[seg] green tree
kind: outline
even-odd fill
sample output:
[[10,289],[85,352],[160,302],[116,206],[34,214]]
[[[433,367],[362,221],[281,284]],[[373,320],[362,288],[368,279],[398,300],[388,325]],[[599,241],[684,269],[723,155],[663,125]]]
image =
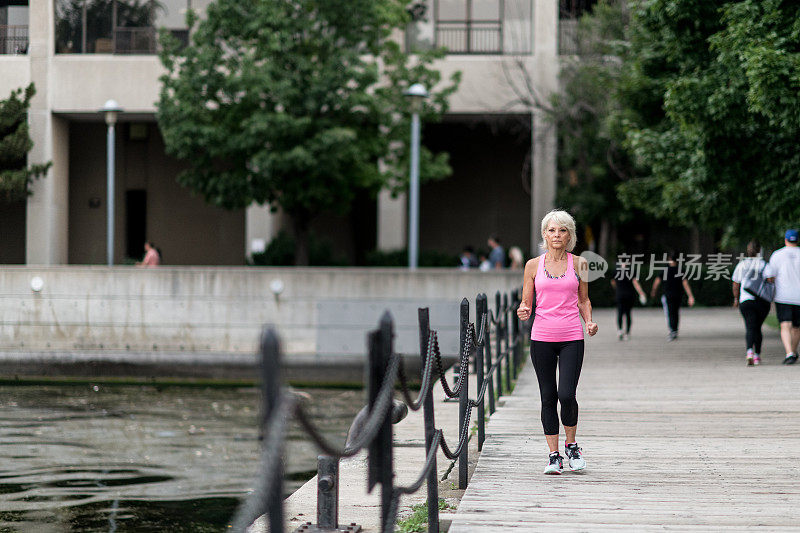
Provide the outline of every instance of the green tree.
[[[203,196],[211,204],[229,209],[246,207],[254,202],[282,209],[291,218],[297,245],[296,264],[308,264],[308,229],[310,221],[322,212],[346,212],[358,190],[376,191],[385,186],[397,191],[407,186],[409,112],[403,90],[416,81],[437,88],[423,110],[424,119],[431,122],[447,110],[447,97],[457,88],[458,74],[442,88],[440,73],[428,66],[441,52],[422,52],[411,60],[390,37],[393,30],[403,28],[409,18],[402,0],[280,0],[268,1],[218,0],[209,6],[206,20],[199,21],[191,12],[187,20],[192,35],[189,47],[182,48],[162,32],[163,50],[159,57],[166,68],[158,109],[158,119],[168,153],[188,162],[189,168],[179,175],[178,182]],[[421,156],[421,179],[442,178],[450,173],[446,154],[433,154],[423,148]]]
[[751,237],[755,232],[773,234],[800,221],[800,209],[796,200],[800,195],[800,153],[796,148],[800,125],[800,4],[773,0],[711,1],[691,0],[640,0],[633,5],[631,43],[621,87],[629,112],[623,119],[627,145],[643,173],[619,187],[624,201],[658,216],[667,216],[679,222],[723,231],[727,241]]
[[619,224],[631,220],[633,213],[621,205],[616,192],[617,185],[632,175],[631,162],[622,146],[624,135],[613,119],[619,114],[621,106],[617,93],[622,65],[620,61],[627,49],[626,32],[628,21],[628,12],[625,0],[602,0],[579,20],[576,35],[578,55],[564,60],[560,75],[561,91],[553,97],[550,112],[557,127],[559,147],[558,152],[559,187],[556,200],[558,205],[564,206],[598,234],[601,254],[608,253],[615,229]]
[[25,89],[21,88],[13,91],[7,100],[0,100],[0,196],[7,201],[22,198],[29,194],[29,186],[33,180],[45,174],[52,163],[33,165],[27,165],[27,155],[33,146],[33,142],[30,138],[27,113],[30,106],[30,101],[35,93],[34,85],[30,84]]

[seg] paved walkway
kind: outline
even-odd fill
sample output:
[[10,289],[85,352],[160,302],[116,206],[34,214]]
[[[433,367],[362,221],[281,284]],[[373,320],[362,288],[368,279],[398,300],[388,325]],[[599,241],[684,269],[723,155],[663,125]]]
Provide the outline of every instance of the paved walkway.
[[745,367],[743,323],[737,311],[718,309],[683,309],[680,340],[666,344],[664,315],[657,309],[635,309],[632,340],[620,343],[615,337],[613,312],[604,310],[594,313],[602,331],[589,341],[577,397],[581,408],[578,439],[589,465],[585,472],[544,477],[547,450],[541,430],[539,394],[532,365],[525,366],[513,395],[506,398],[487,426],[487,440],[470,483],[452,520],[451,533],[482,531],[633,531],[670,530],[685,531],[800,530],[800,364],[790,367],[781,365],[783,354],[777,332],[765,326],[764,364],[759,367]]

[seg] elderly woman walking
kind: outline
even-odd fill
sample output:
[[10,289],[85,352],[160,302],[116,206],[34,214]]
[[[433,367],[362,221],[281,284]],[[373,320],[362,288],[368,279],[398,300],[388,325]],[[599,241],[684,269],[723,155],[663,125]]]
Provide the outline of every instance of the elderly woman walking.
[[592,307],[588,296],[587,261],[570,253],[576,245],[575,221],[569,213],[554,209],[542,219],[541,230],[546,247],[545,253],[528,261],[524,269],[522,301],[517,312],[520,319],[524,321],[531,317],[532,298],[536,298],[532,331],[531,357],[538,379],[542,404],[541,417],[546,440],[550,450],[548,463],[544,470],[544,474],[560,474],[563,469],[563,458],[559,452],[559,423],[557,404],[561,404],[561,419],[565,432],[565,451],[571,471],[584,470],[586,463],[576,441],[578,414],[576,391],[584,355],[584,333],[581,316],[590,337],[597,333],[598,325],[592,321]]

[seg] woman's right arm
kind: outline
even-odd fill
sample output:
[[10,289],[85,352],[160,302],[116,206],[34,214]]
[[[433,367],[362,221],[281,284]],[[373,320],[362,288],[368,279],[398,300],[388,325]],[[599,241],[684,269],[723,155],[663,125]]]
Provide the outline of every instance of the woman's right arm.
[[652,285],[650,294],[651,298],[655,298],[657,291],[658,288],[661,283],[661,278],[657,276],[654,280],[653,285]]
[[518,317],[523,321],[528,320],[531,314],[534,290],[534,280],[538,265],[538,257],[528,260],[525,266],[523,277],[523,283],[522,300],[518,308],[517,313]]

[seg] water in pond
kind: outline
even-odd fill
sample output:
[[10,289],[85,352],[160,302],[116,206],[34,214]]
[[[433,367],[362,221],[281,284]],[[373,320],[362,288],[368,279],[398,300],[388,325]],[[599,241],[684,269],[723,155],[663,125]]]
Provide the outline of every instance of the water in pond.
[[[101,532],[152,531],[189,532],[224,531],[243,496],[253,487],[259,449],[257,434],[258,391],[254,388],[219,388],[79,385],[71,386],[0,386],[0,530],[43,533],[72,531]],[[362,404],[363,392],[350,390],[304,389],[311,397],[308,407],[328,438],[342,444],[351,420]],[[297,427],[292,427],[287,445],[287,496],[315,473],[317,451]]]

